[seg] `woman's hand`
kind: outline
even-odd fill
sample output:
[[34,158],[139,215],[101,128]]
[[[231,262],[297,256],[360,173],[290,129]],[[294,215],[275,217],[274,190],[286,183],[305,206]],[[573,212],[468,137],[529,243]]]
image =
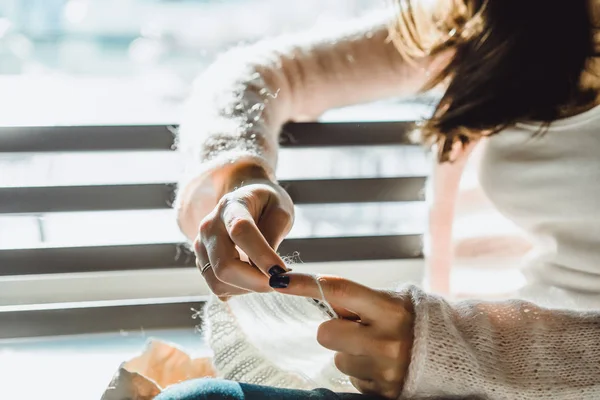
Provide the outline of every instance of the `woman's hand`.
[[[339,277],[319,276],[319,280],[325,297],[341,318],[328,321],[320,325],[317,340],[323,346],[336,352],[335,357],[335,364],[341,372],[351,377],[352,384],[362,393],[380,395],[394,400],[400,396],[407,373],[412,349],[414,320],[411,302],[395,293],[371,289],[363,285]],[[280,293],[320,299],[322,295],[312,275],[294,273],[271,276],[270,283]]]
[[204,218],[200,224],[198,235],[194,243],[196,262],[211,290],[223,300],[233,295],[255,292],[267,292],[272,290],[268,283],[268,277],[273,274],[286,272],[283,261],[275,251],[291,229],[293,222],[293,204],[288,194],[277,184],[269,180],[264,172],[256,167],[252,167],[229,176],[224,185],[221,199],[211,213]]

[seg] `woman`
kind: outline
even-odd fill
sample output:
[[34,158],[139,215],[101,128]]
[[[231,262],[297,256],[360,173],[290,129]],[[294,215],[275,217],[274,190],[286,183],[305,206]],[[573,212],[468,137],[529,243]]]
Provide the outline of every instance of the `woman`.
[[[420,125],[421,141],[437,148],[440,167],[436,176],[438,213],[451,215],[457,174],[475,143],[485,146],[479,179],[497,208],[530,233],[536,242],[537,255],[529,263],[528,276],[532,284],[584,293],[600,292],[600,205],[596,183],[600,180],[600,106],[600,84],[594,26],[598,21],[596,1],[441,0],[424,2],[402,0],[389,36],[387,20],[380,24],[373,22],[334,34],[283,38],[227,52],[198,81],[181,130],[179,148],[190,156],[189,170],[181,185],[177,204],[180,228],[195,244],[197,263],[211,290],[224,300],[251,292],[272,293],[321,298],[318,286],[309,276],[288,272],[275,250],[292,227],[293,203],[274,178],[278,134],[283,122],[313,119],[330,108],[439,88],[444,93],[431,118]],[[335,352],[335,364],[362,394],[393,399],[438,396],[477,396],[494,399],[600,398],[600,313],[546,309],[521,301],[494,303],[474,301],[452,304],[411,287],[399,293],[380,292],[339,278],[325,277],[319,282],[325,297],[342,317],[320,325],[318,342]],[[192,381],[166,391],[160,399],[246,398],[335,399],[361,395],[337,395],[329,391],[293,391],[221,381]],[[449,259],[448,232],[434,232],[431,262],[443,270]],[[269,379],[255,381],[283,387]],[[255,267],[241,261],[247,256]]]

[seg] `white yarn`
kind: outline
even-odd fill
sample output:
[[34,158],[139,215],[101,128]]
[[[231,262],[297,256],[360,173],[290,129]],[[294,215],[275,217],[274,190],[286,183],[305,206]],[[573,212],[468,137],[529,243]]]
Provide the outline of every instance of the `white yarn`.
[[[337,369],[333,361],[334,352],[323,347],[315,340],[318,326],[331,318],[304,297],[288,296],[274,292],[266,294],[255,293],[230,299],[226,304],[213,298],[207,306],[206,315],[208,340],[215,353],[215,365],[221,377],[245,382],[279,387],[306,388],[324,387],[336,391],[351,392],[356,391],[349,381],[349,378]],[[226,353],[225,357],[217,356]]]
[[321,300],[314,299],[310,299],[311,303],[312,302],[320,309],[330,318],[335,319],[339,318],[338,314],[327,300],[322,287],[321,280],[321,275],[317,274],[312,276],[313,277],[317,286],[321,296]]

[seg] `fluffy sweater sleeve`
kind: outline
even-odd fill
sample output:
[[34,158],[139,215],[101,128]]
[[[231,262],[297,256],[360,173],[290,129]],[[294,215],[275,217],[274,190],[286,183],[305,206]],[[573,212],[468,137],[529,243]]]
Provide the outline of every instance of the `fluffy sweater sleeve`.
[[435,67],[434,60],[424,59],[414,64],[405,62],[388,37],[389,18],[378,14],[357,21],[263,41],[253,45],[235,48],[225,53],[196,80],[181,122],[177,142],[178,151],[185,157],[186,170],[181,179],[175,205],[180,211],[180,225],[185,234],[193,235],[199,222],[216,204],[214,181],[214,172],[230,165],[244,163],[258,164],[274,177],[277,159],[279,134],[282,126],[289,121],[313,120],[328,109],[391,97],[414,94],[427,82],[429,70]]
[[404,396],[409,399],[449,396],[477,396],[484,399],[600,399],[600,312],[583,312],[541,308],[531,303],[519,300],[496,302],[467,301],[452,304],[440,298],[426,294],[416,289],[408,290],[416,311],[415,337],[409,374],[404,390]]

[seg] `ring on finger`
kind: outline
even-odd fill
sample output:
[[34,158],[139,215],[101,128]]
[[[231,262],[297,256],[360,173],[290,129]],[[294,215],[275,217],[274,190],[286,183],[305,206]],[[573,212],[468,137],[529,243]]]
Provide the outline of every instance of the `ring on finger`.
[[212,266],[210,262],[208,262],[201,267],[201,274],[204,274],[208,269],[212,268]]

